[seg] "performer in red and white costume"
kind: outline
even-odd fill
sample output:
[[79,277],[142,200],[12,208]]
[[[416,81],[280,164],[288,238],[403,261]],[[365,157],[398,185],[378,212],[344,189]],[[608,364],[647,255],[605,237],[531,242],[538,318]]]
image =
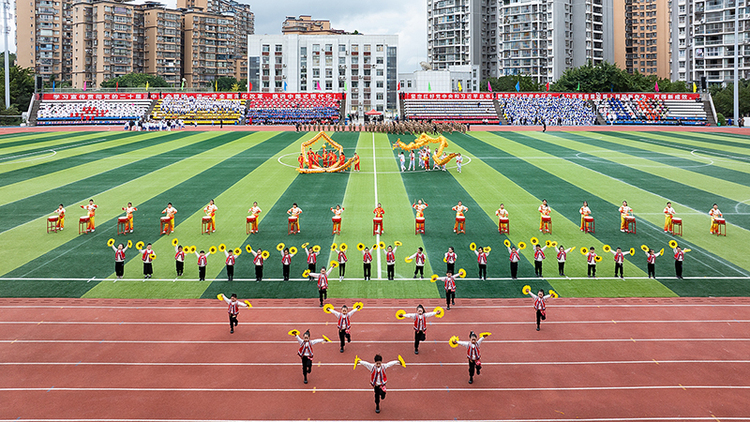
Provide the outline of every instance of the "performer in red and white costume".
[[677,279],[683,279],[682,273],[683,271],[684,251],[678,246],[673,249],[675,264],[675,271]]
[[454,233],[465,233],[465,212],[469,209],[463,205],[460,200],[457,205],[451,208],[456,212],[456,221],[454,225]]
[[162,234],[165,234],[174,232],[175,223],[174,222],[174,215],[176,214],[177,210],[173,207],[171,201],[167,206],[162,212],[162,214],[166,214],[168,221],[164,225]]
[[567,253],[569,253],[573,248],[573,247],[566,249],[561,245],[560,245],[557,252],[558,267],[559,271],[559,275],[563,277],[565,276],[564,271],[565,264],[567,259]]
[[534,251],[535,276],[542,277],[542,265],[543,261],[546,257],[543,251],[546,249],[546,245],[544,246],[537,244]]
[[394,280],[395,276],[395,252],[397,251],[397,247],[393,247],[389,245],[386,252],[387,276],[387,280]]
[[504,208],[504,204],[500,204],[500,208],[496,211],[496,215],[499,219],[498,228],[499,232],[508,232],[509,216],[508,211]]
[[527,293],[534,299],[534,308],[536,311],[536,330],[540,332],[540,323],[542,320],[546,320],[546,302],[544,302],[552,296],[548,294],[546,296],[541,288],[536,296],[531,292]]
[[456,341],[457,344],[466,348],[467,350],[467,357],[469,365],[469,384],[473,384],[473,377],[476,368],[476,375],[479,375],[482,368],[481,360],[481,353],[479,348],[485,337],[489,336],[489,333],[483,333],[479,339],[473,330],[469,334],[470,341]]
[[424,308],[421,304],[417,306],[416,313],[408,314],[403,314],[404,318],[409,318],[414,320],[415,339],[414,346],[415,348],[414,353],[419,355],[419,346],[420,342],[426,339],[427,322],[426,318],[431,317],[437,315],[437,312],[432,312],[426,313]]
[[185,253],[181,245],[175,245],[175,254],[176,270],[177,276],[182,276],[184,269]]
[[487,266],[489,251],[485,251],[483,247],[480,246],[474,251],[477,257],[478,267],[478,276],[480,280],[487,280]]
[[137,208],[132,206],[132,202],[128,202],[127,206],[122,208],[126,213],[127,221],[125,227],[125,231],[128,232],[132,233],[133,231],[134,226],[133,221],[133,212],[138,210]]
[[253,202],[253,206],[247,211],[252,214],[250,217],[251,229],[251,233],[258,233],[258,218],[260,214],[262,211],[259,207],[257,202]]
[[341,234],[341,224],[342,214],[344,210],[339,204],[334,209],[332,206],[331,210],[335,216],[332,217],[333,227],[333,234]]
[[455,277],[451,272],[447,272],[445,277],[438,279],[444,281],[444,287],[446,299],[446,304],[447,310],[450,310],[450,306],[453,305],[455,306],[455,300],[456,282]]
[[263,275],[263,267],[265,258],[263,257],[263,253],[262,249],[258,248],[257,250],[252,250],[254,257],[253,261],[255,266],[256,282],[262,281]]
[[325,266],[322,266],[320,272],[316,273],[310,272],[309,275],[312,278],[317,279],[317,286],[319,291],[320,307],[324,307],[324,300],[327,299],[328,278],[329,276],[330,270],[326,271]]
[[208,224],[207,231],[212,232],[216,232],[215,215],[218,208],[212,198],[208,205],[204,208],[204,212],[207,216],[211,218]]
[[711,219],[711,223],[710,234],[719,234],[719,228],[716,219],[724,217],[718,208],[718,204],[714,203],[712,208],[708,213]]
[[366,247],[362,250],[363,258],[363,276],[364,280],[371,280],[371,265],[373,258],[371,253],[368,247]]
[[63,205],[64,204],[60,204],[58,208],[54,212],[58,215],[58,219],[56,223],[56,230],[64,230],[65,214],[66,210],[65,209]]
[[627,205],[627,201],[623,201],[621,206],[618,211],[619,211],[621,219],[621,226],[620,231],[625,233],[628,229],[628,225],[627,218],[632,217],[633,213],[633,209]]
[[372,212],[376,215],[373,219],[374,231],[375,234],[384,234],[383,216],[385,212],[380,203],[378,203],[376,208]]
[[113,244],[112,248],[115,252],[115,272],[118,279],[122,279],[124,274],[124,266],[126,258],[125,253],[128,248],[127,246],[120,243],[116,248]]
[[664,229],[665,233],[673,234],[673,217],[675,216],[676,212],[672,206],[671,202],[667,202],[666,206],[663,211],[665,215],[665,224]]
[[596,262],[597,254],[595,253],[595,249],[593,246],[589,248],[589,252],[586,256],[588,266],[587,269],[587,275],[591,278],[596,277],[596,268],[597,260]]
[[549,220],[545,221],[545,217],[550,217],[551,210],[547,203],[547,199],[543,199],[542,204],[538,207],[538,212],[540,212],[540,227],[539,231],[549,231]]
[[620,278],[624,278],[623,272],[624,260],[624,255],[630,255],[630,251],[623,253],[622,249],[619,247],[614,250],[609,251],[614,255],[615,269],[615,273],[614,277],[618,277],[618,271]]
[[199,272],[199,281],[205,281],[206,276],[207,256],[204,250],[199,251],[201,252],[194,252],[198,259],[197,261]]
[[310,333],[308,329],[301,339],[298,334],[295,337],[299,345],[298,356],[301,356],[303,370],[304,382],[306,384],[308,383],[307,376],[312,371],[312,360],[314,356],[313,349],[313,345],[326,342],[326,339],[320,339],[310,340]]
[[579,210],[581,217],[580,227],[580,231],[584,231],[585,227],[585,217],[586,217],[591,215],[591,211],[586,200],[585,202],[584,200],[583,204]]
[[416,215],[415,219],[416,223],[416,231],[420,233],[425,233],[425,222],[424,209],[428,207],[428,204],[424,203],[421,199],[417,201],[411,206],[416,210]]
[[518,263],[520,260],[520,255],[517,250],[515,246],[509,246],[508,248],[510,265],[511,277],[513,279],[517,279]]
[[290,270],[291,260],[297,254],[292,254],[288,248],[285,248],[280,252],[282,257],[282,272],[284,281],[289,281]]
[[234,267],[236,260],[236,256],[232,249],[228,248],[224,250],[225,258],[226,269],[227,273],[228,281],[233,281],[234,271]]
[[87,232],[95,232],[95,213],[98,206],[94,204],[93,198],[92,200],[91,198],[88,205],[81,205],[81,207],[87,211],[87,215],[89,219],[87,227]]
[[309,276],[309,280],[313,279],[312,272],[313,274],[316,270],[316,265],[317,257],[320,253],[314,251],[312,246],[309,247],[305,249],[307,256],[307,258],[308,268],[311,274]]
[[152,248],[152,244],[149,242],[144,250],[139,249],[143,263],[143,270],[144,278],[148,279],[152,277],[153,271],[152,262],[156,255]]
[[386,393],[386,386],[387,380],[386,373],[386,369],[400,364],[400,360],[394,360],[384,364],[382,362],[382,358],[378,353],[374,358],[374,363],[370,363],[362,360],[357,360],[357,364],[364,367],[370,371],[370,384],[373,386],[375,395],[376,413],[380,413],[380,403],[381,399],[385,399]]
[[341,249],[339,249],[337,255],[337,260],[339,268],[339,282],[343,281],[345,274],[346,263],[348,260],[348,258],[345,251]]
[[416,278],[418,273],[420,274],[420,278],[423,279],[424,277],[424,267],[426,259],[426,256],[423,251],[423,247],[419,247],[417,252],[409,257],[409,260],[415,260],[415,267],[414,278]]
[[330,312],[335,317],[337,318],[337,326],[339,334],[340,346],[340,353],[344,353],[345,342],[351,342],[351,333],[350,335],[351,323],[350,318],[353,314],[361,309],[361,308],[355,306],[350,312],[347,306],[343,305],[340,313],[331,307]]
[[445,253],[444,258],[445,261],[447,265],[446,269],[446,273],[449,272],[452,274],[455,273],[455,263],[457,259],[457,255],[454,250],[453,247],[449,247],[447,252]]
[[230,334],[234,333],[234,327],[238,325],[238,316],[240,307],[249,308],[248,304],[237,300],[237,295],[233,293],[229,299],[225,295],[221,294],[222,298],[228,305],[228,311],[230,327]]
[[660,256],[653,251],[653,249],[649,249],[649,251],[645,252],[647,257],[647,270],[649,279],[653,278],[654,280],[655,278],[655,261],[658,256]]
[[302,212],[302,211],[295,202],[292,207],[288,210],[287,214],[289,215],[289,222],[291,225],[291,229],[292,233],[298,233],[302,230],[300,230],[299,218]]

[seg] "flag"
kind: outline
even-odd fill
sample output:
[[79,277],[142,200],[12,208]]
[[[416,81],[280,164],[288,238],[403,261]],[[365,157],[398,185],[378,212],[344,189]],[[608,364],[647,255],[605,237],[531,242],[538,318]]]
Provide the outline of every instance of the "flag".
[[487,83],[489,93],[490,92],[492,92],[492,87],[488,79]]
[[431,92],[431,85],[429,81],[428,84],[428,92]]
[[611,84],[611,91],[612,93],[614,89],[614,85],[612,82]]
[[248,92],[251,92],[252,90],[253,85],[252,82],[248,81]]
[[399,81],[397,84],[397,91],[400,91],[401,90],[401,86]]
[[695,82],[693,82],[693,93],[696,93],[697,91],[697,86]]
[[283,86],[283,91],[286,92],[287,90],[287,83],[285,80]]
[[580,82],[578,82],[577,89],[575,90],[580,91]]
[[52,92],[56,91],[55,90],[55,82],[53,79],[52,84]]
[[517,82],[515,86],[516,91],[519,92],[520,92],[520,81],[517,81]]
[[83,83],[83,91],[86,91],[87,86],[87,82],[85,80]]
[[461,92],[462,90],[462,86],[460,80],[458,83],[458,91]]
[[185,79],[183,79],[181,83],[181,88],[179,89],[184,90],[185,86]]
[[346,92],[348,92],[348,83],[349,82],[345,81],[344,90]]
[[219,92],[218,91],[218,80],[215,80],[215,91]]
[[550,83],[548,81],[546,84],[546,91],[548,92],[550,87]]
[[119,81],[116,81],[116,92],[120,91],[119,90]]
[[658,80],[657,82],[656,80],[655,85],[655,92],[659,92]]
[[147,80],[146,84],[146,88],[145,88],[147,92],[149,89],[149,83]]
[[321,90],[321,89],[319,81],[316,81],[316,90]]

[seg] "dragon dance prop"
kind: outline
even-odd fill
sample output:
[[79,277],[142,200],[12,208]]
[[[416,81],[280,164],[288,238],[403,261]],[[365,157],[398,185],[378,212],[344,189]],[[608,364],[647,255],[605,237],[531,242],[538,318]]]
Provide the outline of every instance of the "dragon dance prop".
[[326,143],[329,145],[340,154],[343,152],[343,147],[338,143],[331,139],[326,133],[321,131],[311,139],[302,143],[301,146],[301,153],[304,158],[304,163],[308,168],[295,168],[300,173],[308,174],[313,173],[327,173],[340,172],[346,170],[353,164],[354,158],[350,158],[343,163],[339,163],[338,160],[333,164],[326,167],[316,164],[310,161],[305,150],[321,140],[324,142],[324,148]]
[[436,138],[431,137],[425,133],[422,133],[418,138],[408,144],[403,143],[400,139],[395,142],[392,149],[400,148],[407,151],[411,151],[415,149],[419,149],[431,143],[439,144],[438,148],[434,153],[432,157],[435,164],[438,165],[443,165],[449,162],[453,158],[459,154],[453,153],[441,158],[443,151],[448,145],[447,139],[441,135]]

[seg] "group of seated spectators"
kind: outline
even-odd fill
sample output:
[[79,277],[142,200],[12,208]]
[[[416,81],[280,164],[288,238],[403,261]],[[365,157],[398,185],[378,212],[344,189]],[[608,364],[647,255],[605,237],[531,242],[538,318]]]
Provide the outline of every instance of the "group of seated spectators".
[[445,100],[419,99],[408,99],[404,101],[404,114],[406,119],[417,120],[424,120],[442,122],[452,122],[470,124],[499,124],[499,119],[492,100],[459,99]]
[[596,121],[596,114],[592,108],[586,101],[579,99],[562,97],[544,96],[546,97],[529,98],[515,97],[498,99],[505,119],[512,125],[555,125],[560,126],[593,125]]
[[127,120],[136,120],[141,118],[148,108],[149,102],[110,101],[98,100],[90,100],[86,101],[41,101],[37,114],[37,121],[43,124],[65,124],[83,122],[88,124],[101,123],[121,123]]
[[599,113],[609,124],[646,124],[669,125],[704,125],[708,124],[705,111],[700,101],[688,100],[671,100],[667,102],[663,100],[652,98],[609,98],[595,101]]
[[340,101],[328,98],[312,99],[303,99],[257,98],[250,100],[248,106],[247,123],[261,125],[291,125],[315,123],[324,124],[336,124],[340,119]]
[[159,100],[152,114],[152,118],[158,120],[166,119],[171,120],[183,120],[189,123],[202,124],[242,124],[244,121],[246,110],[245,100],[223,99],[219,99],[204,97],[182,97],[178,98],[166,98]]

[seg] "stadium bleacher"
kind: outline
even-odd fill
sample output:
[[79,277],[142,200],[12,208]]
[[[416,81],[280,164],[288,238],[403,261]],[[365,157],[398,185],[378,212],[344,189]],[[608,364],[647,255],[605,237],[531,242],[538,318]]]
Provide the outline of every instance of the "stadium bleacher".
[[222,124],[233,125],[245,123],[246,99],[224,99],[188,96],[176,98],[165,98],[157,100],[150,117],[155,120],[180,120],[189,125],[217,125]]
[[597,116],[585,100],[558,96],[543,96],[541,97],[521,97],[499,98],[500,107],[506,120],[512,125],[541,125],[543,120],[547,125],[569,126],[582,125],[593,125]]
[[594,100],[598,112],[608,123],[624,125],[708,125],[707,115],[702,103],[691,99],[683,100],[679,99],[665,100],[653,98],[635,98],[610,98]]
[[500,120],[497,114],[493,101],[488,99],[418,99],[406,98],[404,101],[404,114],[407,119],[418,120],[430,120],[436,122],[453,122],[467,124],[499,124]]
[[86,100],[82,101],[70,100],[44,100],[40,102],[36,120],[36,125],[119,125],[141,119],[151,105],[151,100],[147,99],[140,100]]
[[313,123],[328,124],[336,124],[340,118],[340,100],[333,98],[254,98],[249,100],[247,115],[247,124],[272,125],[279,124],[288,125]]

